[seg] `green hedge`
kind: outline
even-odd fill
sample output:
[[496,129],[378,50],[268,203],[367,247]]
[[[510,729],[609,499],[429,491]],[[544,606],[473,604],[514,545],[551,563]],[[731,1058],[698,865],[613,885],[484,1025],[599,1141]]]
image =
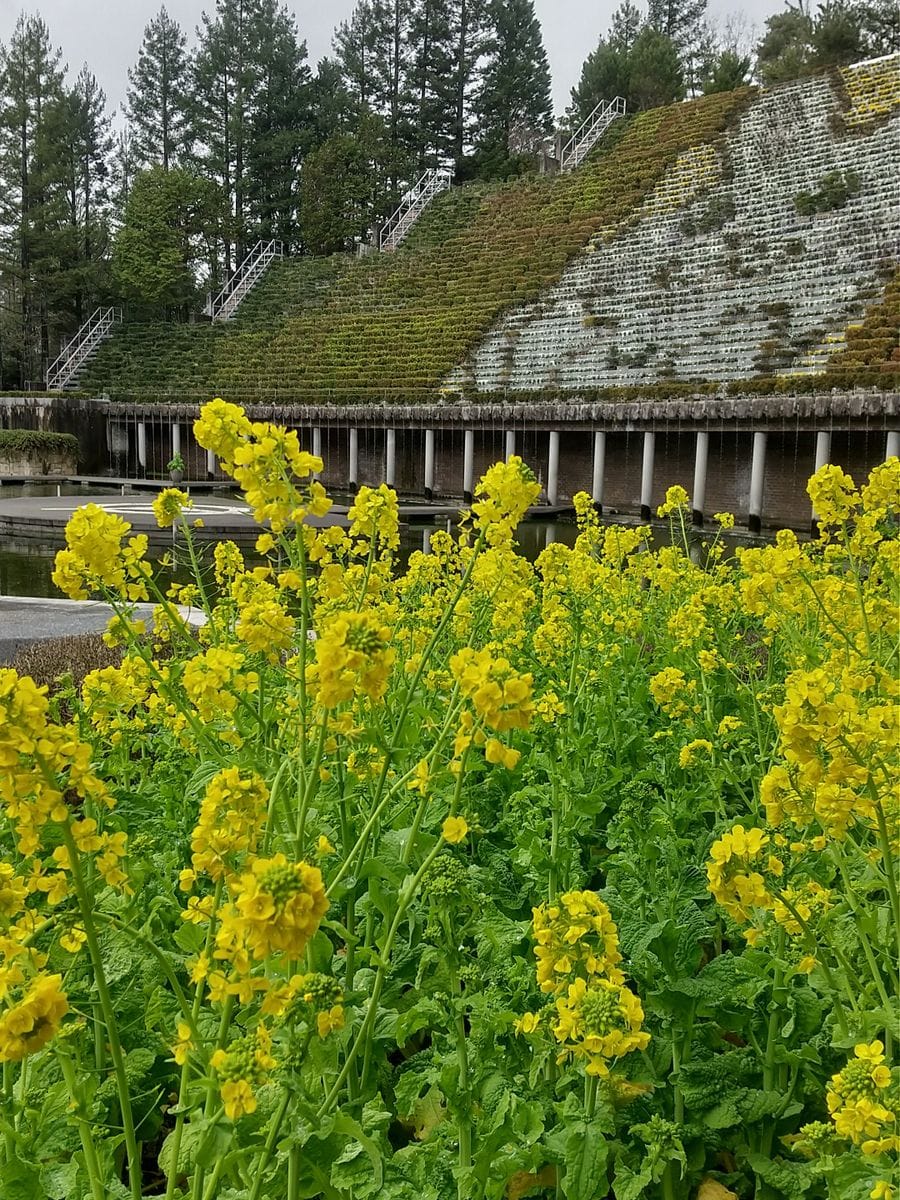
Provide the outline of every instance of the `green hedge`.
[[69,451],[78,452],[78,439],[72,434],[33,430],[13,429],[0,429],[0,455],[7,453],[27,453],[46,454]]

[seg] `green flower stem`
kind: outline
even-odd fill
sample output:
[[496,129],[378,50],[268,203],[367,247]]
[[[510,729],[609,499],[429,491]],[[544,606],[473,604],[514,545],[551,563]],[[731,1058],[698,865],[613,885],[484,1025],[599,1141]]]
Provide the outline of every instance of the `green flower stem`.
[[873,982],[882,1004],[887,1011],[890,1007],[890,1002],[877,961],[872,950],[871,944],[862,924],[863,918],[855,899],[853,885],[847,874],[843,855],[838,844],[836,847],[839,869],[844,884],[845,898],[856,919],[856,932],[861,944]]
[[221,1153],[217,1158],[213,1173],[210,1177],[203,1193],[203,1200],[214,1200],[222,1176],[225,1170],[227,1162],[227,1154]]
[[319,769],[322,761],[327,733],[327,718],[323,712],[313,760],[310,766],[299,808],[297,820],[295,847],[296,859],[300,858],[302,854],[302,848],[305,832],[306,817],[309,805],[314,800],[320,786]]
[[[285,1086],[279,1107],[273,1117],[261,1158],[254,1166],[254,1178],[248,1200],[258,1200],[266,1170],[273,1155],[279,1134],[290,1104],[292,1096],[291,1089]],[[289,1171],[287,1200],[299,1200],[299,1150],[293,1145],[290,1151],[288,1167]],[[300,1068],[305,1061],[315,1030],[314,1024],[310,1023],[303,1044],[296,1069]]]
[[[12,1062],[4,1062],[2,1069],[2,1082],[4,1106],[9,1115],[10,1121],[14,1120],[15,1105],[14,1100],[14,1089],[13,1066]],[[15,1141],[12,1125],[5,1125],[3,1138],[4,1144],[4,1158],[6,1162],[11,1163],[16,1159]]]
[[182,512],[181,518],[192,569],[198,588],[203,608],[208,618],[211,614],[211,607],[203,580],[191,530],[187,520]]
[[80,911],[109,1043],[122,1119],[128,1165],[130,1190],[133,1200],[141,1200],[142,1192],[140,1153],[136,1135],[124,1057],[119,1038],[115,1012],[105,975],[102,953],[93,918],[93,908],[82,873],[79,853],[67,820],[61,826],[63,842],[68,853],[72,881]]
[[321,1120],[332,1108],[349,1074],[351,1066],[364,1043],[368,1041],[377,1013],[378,1002],[385,982],[391,951],[406,912],[416,893],[426,872],[442,849],[442,840],[438,839],[409,884],[402,890],[395,915],[390,927],[380,956],[381,960],[377,970],[370,999],[362,1025],[347,1055],[340,1073],[317,1111],[317,1120]]
[[[215,1050],[224,1048],[229,1032],[235,1004],[235,996],[228,994],[222,1008],[215,1046]],[[206,1092],[203,1111],[204,1119],[208,1120],[212,1117],[215,1106],[217,1085],[214,1074],[210,1070],[205,1089]],[[205,1167],[198,1166],[193,1182],[192,1191],[192,1200],[203,1200],[204,1195]]]
[[445,912],[442,919],[448,950],[448,966],[452,993],[456,1002],[453,1021],[454,1025],[457,1061],[459,1072],[459,1090],[462,1101],[462,1109],[457,1119],[459,1176],[458,1183],[458,1200],[470,1200],[465,1190],[469,1185],[469,1176],[472,1166],[472,1144],[473,1130],[470,1118],[471,1106],[469,1102],[468,1091],[470,1085],[467,1041],[464,1016],[461,1010],[462,992],[456,961],[456,940],[451,920]]
[[[189,1055],[182,1067],[179,1086],[178,1107],[172,1145],[172,1173],[168,1176],[165,1200],[173,1200],[178,1172],[178,1165],[186,1115],[184,1109],[191,1068]],[[213,898],[213,911],[207,931],[204,949],[204,953],[208,954],[213,939],[217,914],[224,886],[223,878],[216,882]],[[190,1012],[190,1021],[192,1032],[196,1032],[206,982],[201,979],[196,982],[192,1006]]]
[[587,1120],[592,1121],[595,1115],[598,1095],[599,1077],[595,1075],[586,1075],[585,1080],[585,1108]]
[[93,1128],[85,1112],[86,1107],[79,1086],[74,1066],[67,1050],[55,1046],[56,1054],[74,1109],[74,1120],[77,1125],[86,1167],[92,1200],[106,1200],[107,1195],[96,1147],[93,1138]]
[[254,1178],[252,1187],[247,1200],[259,1200],[265,1174],[274,1152],[283,1122],[289,1108],[291,1097],[290,1091],[285,1088],[278,1108],[273,1118],[261,1157],[254,1167]]
[[[269,853],[270,849],[272,833],[275,826],[278,805],[279,791],[283,776],[290,766],[290,758],[286,756],[282,761],[269,788],[269,799],[266,822],[263,838],[264,853]],[[295,829],[291,826],[292,814],[289,806],[285,805],[284,810],[286,819],[288,823],[291,836],[295,838]]]
[[875,805],[879,844],[884,860],[886,872],[886,880],[898,950],[898,959],[900,959],[900,896],[898,892],[896,869],[894,861],[890,835],[883,807],[870,775],[868,783]]

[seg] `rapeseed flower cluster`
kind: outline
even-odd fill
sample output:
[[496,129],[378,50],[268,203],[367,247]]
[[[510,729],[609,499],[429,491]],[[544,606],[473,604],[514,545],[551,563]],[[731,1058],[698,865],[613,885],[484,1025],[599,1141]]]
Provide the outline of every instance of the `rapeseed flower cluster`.
[[60,1023],[69,1009],[68,1000],[62,989],[62,975],[39,973],[27,981],[22,977],[14,987],[11,979],[22,972],[7,969],[0,980],[0,1000],[3,1006],[0,1010],[0,1062],[17,1062],[43,1048],[57,1034]]
[[70,599],[83,600],[104,589],[126,602],[148,600],[147,581],[150,575],[150,568],[145,559],[148,542],[147,536],[141,533],[125,540],[132,527],[129,522],[93,503],[75,510],[65,528],[66,549],[57,552],[52,578],[55,585]]
[[[268,524],[274,534],[281,533],[289,523],[300,523],[306,515],[325,516],[332,505],[324,489],[313,477],[324,469],[321,458],[301,449],[297,432],[267,423],[250,421],[239,406],[229,404],[218,398],[204,407],[194,429],[198,443],[218,456],[222,469],[232,476],[242,489],[258,524]],[[307,482],[301,493],[294,482],[294,478]]]
[[315,648],[315,677],[318,699],[323,708],[332,709],[362,692],[372,700],[380,700],[387,688],[388,676],[397,653],[391,644],[391,630],[376,611],[361,612],[340,612],[328,617],[319,628]]
[[841,1071],[832,1076],[826,1096],[829,1113],[839,1136],[847,1138],[860,1147],[864,1155],[900,1154],[900,1100],[893,1074],[885,1061],[884,1044],[877,1040],[870,1043],[856,1044],[853,1056]]
[[271,1036],[267,1027],[260,1022],[254,1033],[234,1040],[227,1047],[215,1050],[210,1060],[210,1065],[219,1081],[219,1088],[226,1114],[232,1121],[257,1111],[256,1090],[265,1083],[277,1064],[271,1052]]
[[513,455],[504,463],[498,463],[489,468],[475,489],[476,498],[472,506],[475,527],[483,534],[488,544],[494,546],[509,545],[512,541],[516,528],[540,493],[540,486],[533,474],[520,457]]
[[192,887],[196,876],[205,874],[216,880],[235,872],[240,857],[255,852],[260,833],[265,821],[269,794],[266,784],[257,773],[233,766],[220,770],[207,785],[191,840],[192,870],[182,875],[182,883]]
[[[618,941],[618,931],[605,902],[591,890],[562,893],[556,901],[533,908],[533,930],[537,963],[537,981],[541,990],[554,998],[548,1026],[557,1042],[561,1044],[560,1063],[569,1057],[584,1061],[587,1075],[608,1076],[610,1062],[632,1051],[646,1048],[651,1036],[641,1028],[645,1016],[639,999],[625,984],[625,976],[618,964],[622,961]],[[529,1034],[539,1029],[542,1014],[526,1013],[517,1023],[517,1032]]]

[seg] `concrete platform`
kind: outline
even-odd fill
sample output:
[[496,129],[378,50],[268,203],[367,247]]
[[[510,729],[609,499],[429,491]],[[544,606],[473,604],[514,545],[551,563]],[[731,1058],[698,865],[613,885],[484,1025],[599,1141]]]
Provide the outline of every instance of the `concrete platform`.
[[[19,650],[36,642],[89,633],[103,633],[113,613],[111,606],[98,601],[73,601],[66,599],[48,599],[9,597],[0,596],[0,665],[11,662]],[[206,623],[204,612],[179,606],[179,613],[194,626]],[[150,622],[153,605],[137,605],[137,615]]]
[[[63,475],[21,476],[3,475],[0,478],[0,492],[4,486],[43,485],[63,485],[87,488],[106,488],[157,492],[167,487],[174,486],[169,479],[133,478],[106,476]],[[232,492],[236,489],[233,481],[225,479],[186,480],[177,486],[187,491],[200,493],[217,492]]]
[[[0,535],[61,543],[66,523],[76,509],[91,503],[120,516],[131,524],[135,532],[146,533],[151,543],[161,545],[172,544],[173,530],[159,528],[152,510],[153,499],[148,496],[137,495],[111,496],[107,494],[61,496],[21,496],[4,500],[0,494]],[[240,544],[252,544],[262,530],[254,521],[248,505],[226,498],[210,496],[194,503],[190,513],[191,519],[202,518],[204,525],[192,532],[198,540],[214,541],[230,539]],[[324,518],[307,517],[307,524],[319,528],[336,526],[349,528],[345,506],[337,506]]]

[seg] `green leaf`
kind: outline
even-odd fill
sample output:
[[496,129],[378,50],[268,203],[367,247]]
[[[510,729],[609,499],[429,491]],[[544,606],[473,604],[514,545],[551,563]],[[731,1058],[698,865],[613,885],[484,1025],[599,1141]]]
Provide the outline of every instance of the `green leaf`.
[[623,1164],[619,1164],[616,1168],[613,1192],[616,1200],[639,1200],[648,1184],[652,1182],[650,1169],[645,1165],[637,1172]]
[[566,1200],[596,1200],[596,1195],[601,1194],[601,1183],[605,1183],[609,1145],[598,1123],[579,1122],[570,1131],[566,1140],[564,1185]]
[[795,1163],[779,1159],[774,1160],[762,1154],[752,1153],[748,1157],[749,1164],[759,1179],[777,1190],[787,1200],[802,1200],[818,1175],[816,1168],[811,1163]]
[[0,1195],[5,1200],[50,1200],[41,1182],[40,1173],[35,1165],[18,1160],[13,1160],[0,1168]]
[[348,1115],[343,1113],[336,1116],[334,1122],[334,1128],[336,1132],[345,1134],[355,1139],[369,1157],[377,1186],[380,1187],[383,1181],[383,1163],[380,1151],[376,1142],[365,1132],[359,1123]]

